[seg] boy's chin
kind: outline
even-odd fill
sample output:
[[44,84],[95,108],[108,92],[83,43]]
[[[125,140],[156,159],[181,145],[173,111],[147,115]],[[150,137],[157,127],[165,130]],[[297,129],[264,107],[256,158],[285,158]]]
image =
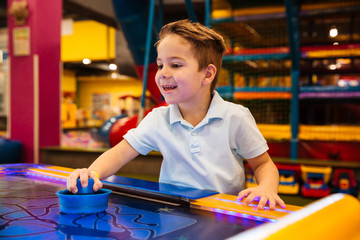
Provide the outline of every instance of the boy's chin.
[[163,94],[164,99],[167,104],[178,104],[179,100],[179,99],[173,97],[165,96],[167,95],[164,96]]
[[177,101],[176,101],[172,99],[166,99],[165,97],[165,102],[170,105],[171,104],[177,104]]

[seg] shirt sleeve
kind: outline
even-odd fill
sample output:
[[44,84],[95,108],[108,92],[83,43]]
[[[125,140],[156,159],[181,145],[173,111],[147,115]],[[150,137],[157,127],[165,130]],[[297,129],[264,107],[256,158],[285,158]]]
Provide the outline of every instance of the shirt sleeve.
[[246,159],[257,157],[265,152],[269,149],[267,143],[265,139],[262,135],[257,126],[254,118],[250,112],[247,108],[243,108],[242,111],[243,112],[241,117],[236,120],[238,121],[232,121],[235,126],[234,136],[233,137],[235,142],[236,148],[237,153],[242,157]]
[[146,116],[140,123],[136,128],[130,130],[124,135],[124,139],[126,139],[131,146],[138,152],[143,155],[145,155],[151,151],[159,151],[154,140],[156,139],[155,135],[156,133],[155,129],[156,129],[157,120],[157,116],[156,112],[153,111],[146,115]]

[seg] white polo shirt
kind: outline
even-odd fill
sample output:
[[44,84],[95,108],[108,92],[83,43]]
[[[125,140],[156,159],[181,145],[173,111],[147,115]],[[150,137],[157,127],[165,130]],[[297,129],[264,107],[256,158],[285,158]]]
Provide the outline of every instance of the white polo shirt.
[[137,152],[144,155],[153,150],[160,151],[163,157],[159,181],[177,185],[217,191],[223,193],[236,195],[245,187],[245,177],[243,159],[248,159],[256,157],[268,150],[267,144],[257,127],[253,117],[248,109],[240,105],[224,101],[215,90],[207,115],[198,125],[194,127],[183,119],[177,105],[172,105],[153,109],[142,121],[137,128],[129,130],[124,137]]

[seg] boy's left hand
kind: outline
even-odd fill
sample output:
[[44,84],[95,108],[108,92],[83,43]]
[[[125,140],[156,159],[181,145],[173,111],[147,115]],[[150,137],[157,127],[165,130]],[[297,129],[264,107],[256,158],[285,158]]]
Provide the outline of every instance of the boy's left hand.
[[260,186],[256,186],[258,187],[249,188],[242,191],[238,194],[237,200],[240,201],[244,199],[245,198],[244,202],[243,200],[243,205],[247,206],[248,205],[252,202],[254,201],[258,201],[258,209],[263,210],[266,205],[267,204],[268,204],[270,209],[273,210],[275,209],[276,205],[278,205],[282,208],[286,208],[284,201],[279,197],[277,193],[269,190],[264,187]]

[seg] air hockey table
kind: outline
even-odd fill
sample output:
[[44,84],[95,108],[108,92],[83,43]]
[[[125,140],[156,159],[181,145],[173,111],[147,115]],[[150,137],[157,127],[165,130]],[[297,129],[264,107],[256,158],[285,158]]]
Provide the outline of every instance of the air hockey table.
[[182,240],[191,239],[305,239],[360,239],[360,204],[357,199],[349,195],[339,194],[332,195],[303,208],[289,205],[284,209],[271,210],[267,209],[261,210],[256,209],[256,205],[244,206],[234,196],[158,183],[115,176],[103,180],[104,188],[110,188],[113,192],[109,198],[108,208],[103,212],[91,214],[71,214],[59,212],[59,200],[55,192],[65,189],[66,178],[73,169],[47,165],[21,164],[0,165],[0,238],[13,239],[178,239]]

